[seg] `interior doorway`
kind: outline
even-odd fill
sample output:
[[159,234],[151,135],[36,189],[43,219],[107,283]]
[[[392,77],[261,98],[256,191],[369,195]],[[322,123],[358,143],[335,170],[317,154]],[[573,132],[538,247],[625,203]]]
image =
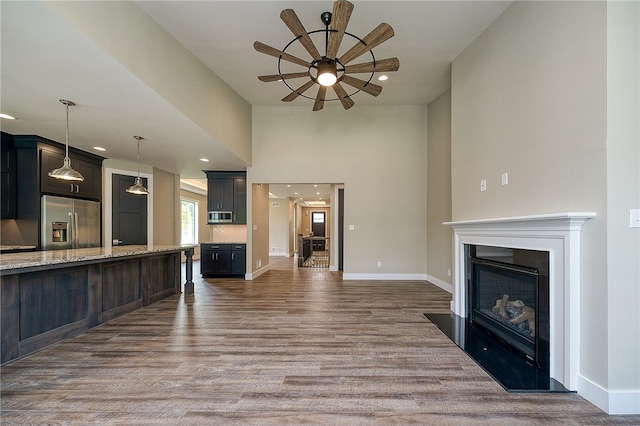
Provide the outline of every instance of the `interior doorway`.
[[[147,235],[147,195],[137,195],[126,192],[126,189],[132,185],[135,177],[118,174],[112,174],[112,239],[113,245],[146,245],[148,240]],[[146,178],[143,178],[143,186],[147,187],[148,184]]]
[[311,213],[312,217],[311,219],[312,223],[311,227],[313,237],[318,237],[313,239],[313,247],[312,247],[314,251],[325,251],[326,247],[326,241],[320,238],[326,238],[326,212],[322,211],[316,212],[315,211]]

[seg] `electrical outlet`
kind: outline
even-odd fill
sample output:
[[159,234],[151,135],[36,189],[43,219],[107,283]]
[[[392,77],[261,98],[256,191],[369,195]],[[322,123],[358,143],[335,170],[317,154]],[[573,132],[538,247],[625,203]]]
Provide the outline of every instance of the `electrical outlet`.
[[348,228],[350,231],[355,230],[355,225],[349,225]]
[[381,267],[382,266],[382,262],[380,261],[378,261],[377,264],[378,267]]
[[484,179],[480,181],[480,191],[486,191],[487,187],[486,179]]
[[447,270],[448,276],[451,276],[451,270],[449,269]]

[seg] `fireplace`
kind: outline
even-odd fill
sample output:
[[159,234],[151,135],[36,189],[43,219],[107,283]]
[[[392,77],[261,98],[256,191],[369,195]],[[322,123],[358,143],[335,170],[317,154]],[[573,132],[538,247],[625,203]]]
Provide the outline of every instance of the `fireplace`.
[[489,331],[491,335],[517,350],[531,363],[549,373],[549,260],[548,252],[476,245],[470,245],[468,262],[471,270],[470,284],[467,286],[469,319],[472,325],[481,327]]
[[[592,212],[578,213],[562,213],[489,219],[469,220],[444,223],[454,228],[454,291],[451,309],[456,316],[467,319],[472,315],[469,287],[473,276],[473,267],[470,261],[471,246],[482,246],[514,251],[514,261],[519,250],[548,252],[548,285],[538,276],[538,285],[548,286],[548,301],[539,298],[537,302],[538,314],[541,318],[548,305],[549,330],[548,338],[543,337],[542,324],[536,332],[538,336],[538,362],[544,367],[544,360],[540,353],[548,342],[549,359],[548,364],[549,377],[555,379],[569,390],[576,390],[580,368],[580,233],[583,223],[596,215]],[[516,260],[517,265],[528,266],[540,270],[540,266],[523,264]],[[493,300],[493,304],[504,296],[499,294]],[[493,257],[485,255],[480,257]]]

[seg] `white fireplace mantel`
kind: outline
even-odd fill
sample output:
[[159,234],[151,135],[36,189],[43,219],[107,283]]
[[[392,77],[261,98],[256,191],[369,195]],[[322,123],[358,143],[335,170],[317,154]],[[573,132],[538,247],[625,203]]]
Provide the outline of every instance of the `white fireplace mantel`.
[[576,390],[579,370],[580,324],[580,232],[584,222],[596,216],[594,212],[569,212],[563,213],[447,222],[443,223],[454,228],[454,289],[452,309],[455,314],[464,318],[468,317],[467,306],[467,279],[468,275],[465,246],[470,245],[479,245],[545,251],[549,252],[550,318],[550,376],[560,382],[568,389]]

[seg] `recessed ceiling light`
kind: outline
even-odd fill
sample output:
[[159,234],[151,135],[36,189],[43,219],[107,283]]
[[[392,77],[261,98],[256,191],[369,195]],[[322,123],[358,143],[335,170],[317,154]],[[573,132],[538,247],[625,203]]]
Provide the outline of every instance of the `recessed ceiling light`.
[[380,75],[378,78],[379,81],[384,81],[388,79],[388,76],[384,75]]
[[103,147],[99,146],[94,146],[93,149],[99,151],[103,152],[107,150]]
[[205,162],[209,162],[209,159],[205,158],[200,158],[200,161]]
[[7,114],[1,113],[0,114],[0,118],[2,118],[11,120],[15,120],[15,117],[12,116]]

